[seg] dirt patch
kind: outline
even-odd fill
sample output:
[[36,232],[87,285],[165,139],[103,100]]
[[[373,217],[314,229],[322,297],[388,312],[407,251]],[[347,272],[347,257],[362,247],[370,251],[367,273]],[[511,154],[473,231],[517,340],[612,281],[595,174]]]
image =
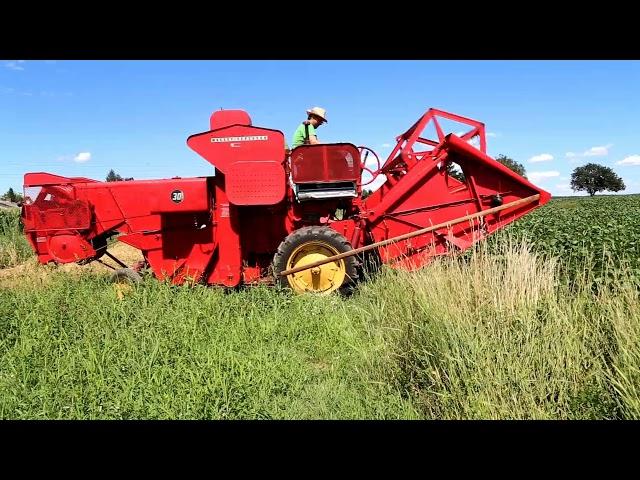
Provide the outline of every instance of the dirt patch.
[[[0,288],[9,288],[14,286],[28,284],[37,286],[45,284],[51,276],[59,272],[77,273],[94,272],[100,275],[109,274],[112,270],[98,262],[93,262],[86,265],[79,265],[74,263],[57,265],[41,265],[34,256],[21,264],[10,268],[0,269]],[[109,252],[127,265],[130,266],[143,259],[142,253],[138,250],[126,244],[117,242],[108,248]],[[116,268],[120,268],[115,262],[106,256],[102,256],[101,260],[106,263]]]

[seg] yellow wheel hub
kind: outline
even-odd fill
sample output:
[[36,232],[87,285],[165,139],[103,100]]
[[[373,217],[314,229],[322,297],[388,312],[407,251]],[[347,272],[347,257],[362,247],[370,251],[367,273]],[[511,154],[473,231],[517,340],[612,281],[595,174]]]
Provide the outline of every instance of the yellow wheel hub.
[[[310,292],[327,294],[339,288],[343,284],[346,274],[346,269],[344,260],[338,260],[289,275],[287,277],[289,284],[294,291],[298,293]],[[289,257],[287,264],[287,269],[295,268],[313,263],[341,253],[337,249],[323,242],[307,242],[296,248]]]

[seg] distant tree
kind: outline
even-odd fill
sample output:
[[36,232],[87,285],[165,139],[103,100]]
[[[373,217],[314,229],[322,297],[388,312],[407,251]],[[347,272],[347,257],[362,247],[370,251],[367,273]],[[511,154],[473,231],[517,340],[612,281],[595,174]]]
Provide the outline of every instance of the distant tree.
[[461,182],[465,182],[466,180],[464,174],[461,169],[456,163],[452,162],[448,162],[447,165],[447,174]]
[[121,181],[125,180],[118,174],[117,175],[113,169],[111,169],[108,174],[106,178],[107,183],[108,182]]
[[511,158],[501,154],[496,157],[497,161],[510,169],[522,177],[527,178],[526,174],[526,170],[524,166]]
[[23,201],[23,196],[19,193],[17,193],[10,187],[7,192],[0,197],[0,199],[11,202],[16,203]]
[[625,190],[625,185],[622,179],[609,167],[593,163],[589,163],[583,166],[576,167],[573,172],[571,178],[571,188],[575,191],[584,191],[588,192],[590,196],[594,196],[596,192],[605,191],[609,191],[616,192]]
[[[504,165],[516,173],[526,178],[526,171],[524,166],[511,158],[501,154],[495,159],[500,163]],[[448,162],[447,167],[447,174],[452,177],[462,182],[466,181],[464,174],[461,169],[459,165],[453,162]]]
[[365,199],[373,193],[373,191],[369,189],[363,189],[361,197],[363,200]]

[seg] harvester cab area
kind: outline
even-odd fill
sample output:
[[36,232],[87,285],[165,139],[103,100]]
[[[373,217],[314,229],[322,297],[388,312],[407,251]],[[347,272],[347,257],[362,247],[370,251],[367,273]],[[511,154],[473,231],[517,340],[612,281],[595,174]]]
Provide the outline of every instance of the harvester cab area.
[[359,194],[361,173],[360,152],[355,145],[347,143],[303,145],[297,147],[291,152],[290,159],[291,179],[296,197],[299,201],[332,199],[339,198],[357,198]]
[[273,205],[282,201],[286,196],[285,185],[288,180],[298,202],[334,199],[355,199],[361,194],[363,166],[361,159],[361,148],[349,143],[337,143],[302,145],[288,151],[282,131],[254,126],[246,112],[235,110],[214,111],[210,119],[210,130],[189,137],[187,144],[204,158],[226,177],[226,193],[230,202],[238,206],[259,205]]

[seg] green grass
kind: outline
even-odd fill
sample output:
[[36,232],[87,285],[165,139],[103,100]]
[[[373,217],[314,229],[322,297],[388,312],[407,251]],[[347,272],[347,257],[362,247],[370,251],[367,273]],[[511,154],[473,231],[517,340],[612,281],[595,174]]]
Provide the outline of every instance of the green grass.
[[[353,296],[297,296],[275,288],[255,287],[228,294],[217,288],[172,286],[149,279],[121,298],[103,276],[55,273],[45,282],[20,283],[0,290],[0,418],[11,419],[442,419],[640,419],[640,310],[639,283],[632,257],[608,254],[617,244],[594,242],[593,251],[578,257],[567,243],[557,250],[542,247],[540,235],[531,241],[513,228],[501,241],[486,242],[464,257],[441,259],[415,273],[385,270],[360,286]],[[552,220],[544,207],[523,220],[539,226]],[[571,200],[579,218],[584,216],[582,210],[594,208],[593,199]],[[600,222],[609,209],[597,207],[601,217],[588,224]],[[534,215],[547,218],[539,224]]]
[[570,292],[559,282],[555,265],[522,247],[507,245],[500,258],[481,250],[468,259],[443,259],[415,273],[384,271],[349,298],[300,296],[262,286],[232,293],[205,287],[173,287],[150,279],[120,299],[115,288],[100,277],[56,275],[44,290],[21,286],[0,291],[0,418],[144,419],[169,418],[304,419],[488,418],[495,419],[637,418],[640,414],[639,390],[640,370],[640,304],[637,285],[629,278],[614,290]]
[[411,418],[417,415],[409,403],[390,384],[367,381],[361,375],[373,344],[365,343],[342,298],[295,297],[263,287],[228,295],[215,288],[176,288],[150,280],[119,301],[114,288],[102,280],[86,276],[76,280],[60,275],[42,292],[19,288],[0,292],[1,343],[0,352],[0,417],[5,418]]
[[17,210],[0,210],[0,268],[12,267],[21,263],[34,254],[21,229],[20,218],[20,212]]

